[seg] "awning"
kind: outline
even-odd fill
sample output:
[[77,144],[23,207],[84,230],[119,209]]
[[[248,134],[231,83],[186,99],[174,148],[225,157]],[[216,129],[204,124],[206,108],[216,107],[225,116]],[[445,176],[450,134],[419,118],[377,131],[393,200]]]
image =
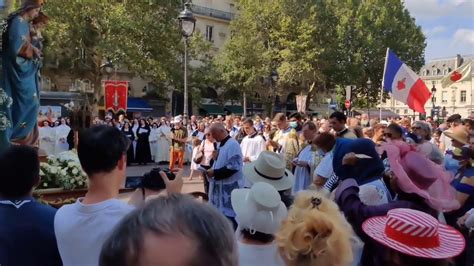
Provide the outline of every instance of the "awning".
[[55,100],[82,100],[83,98],[80,93],[65,92],[45,91],[41,91],[40,94],[40,99]]
[[232,105],[230,106],[225,106],[224,109],[225,110],[229,113],[232,114],[243,114],[243,108],[242,106]]
[[224,110],[221,106],[217,105],[202,105],[200,108],[200,113],[202,113],[210,115],[222,115],[226,112]]
[[144,100],[140,98],[130,98],[129,96],[127,103],[127,112],[150,112],[154,110],[149,106],[149,105],[146,100]]

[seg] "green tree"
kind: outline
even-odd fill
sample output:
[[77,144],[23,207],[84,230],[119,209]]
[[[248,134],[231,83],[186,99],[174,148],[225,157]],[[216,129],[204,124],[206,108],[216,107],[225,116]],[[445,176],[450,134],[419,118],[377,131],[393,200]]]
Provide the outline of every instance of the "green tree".
[[[359,107],[374,107],[379,101],[381,84],[387,47],[391,49],[416,72],[424,65],[425,38],[420,28],[404,6],[403,2],[395,0],[368,0],[366,1],[341,1],[336,3],[335,11],[339,21],[335,32],[338,38],[338,48],[334,57],[336,63],[327,69],[325,73],[334,83],[344,86],[351,84],[356,85],[353,95],[359,99],[355,105]],[[368,92],[366,83],[369,78],[372,82],[372,89]]]
[[278,26],[278,10],[276,5],[272,5],[271,1],[239,0],[235,2],[239,12],[230,25],[231,36],[229,40],[225,45],[224,49],[219,55],[216,60],[216,65],[222,78],[225,83],[226,90],[230,90],[230,95],[233,95],[236,89],[240,90],[242,96],[246,94],[251,95],[257,91],[261,94],[263,99],[268,99],[268,95],[272,93],[268,82],[268,78],[273,70],[278,66],[276,45],[275,41],[271,39],[273,32],[277,31],[274,25]]
[[[132,73],[152,80],[158,87],[159,91],[154,94],[161,95],[171,88],[182,90],[183,62],[184,46],[177,20],[177,16],[182,8],[182,0],[119,1],[80,0],[57,0],[46,2],[45,11],[51,18],[50,22],[46,29],[46,47],[45,56],[48,66],[55,66],[49,70],[57,74],[68,73],[78,78],[87,78],[94,83],[96,89],[101,87],[100,83],[104,72],[103,66],[104,62],[111,61],[115,66],[126,69]],[[198,59],[197,55],[206,54],[210,47],[205,45],[199,37],[191,38],[189,52],[191,60]]]
[[[236,87],[245,92],[268,90],[268,83],[264,82],[273,69],[280,73],[279,90],[292,89],[301,91],[317,96],[322,92],[314,88],[332,89],[352,84],[358,86],[353,92],[355,97],[367,99],[356,103],[360,106],[373,106],[378,102],[386,48],[390,47],[409,65],[416,71],[423,65],[425,38],[421,30],[400,0],[347,0],[343,1],[333,0],[260,0],[256,1],[246,0],[237,0],[236,4],[239,11],[236,19],[231,22],[231,36],[218,60],[218,65],[224,81],[231,87]],[[372,81],[372,90],[367,91],[366,83],[369,77]]]

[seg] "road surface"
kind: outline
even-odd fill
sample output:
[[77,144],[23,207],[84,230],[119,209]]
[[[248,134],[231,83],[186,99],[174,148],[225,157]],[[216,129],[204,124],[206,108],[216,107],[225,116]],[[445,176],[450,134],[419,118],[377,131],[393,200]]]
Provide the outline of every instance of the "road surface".
[[[189,165],[185,165],[184,170],[184,176],[186,177],[184,180],[184,184],[182,192],[184,193],[188,193],[196,191],[200,191],[202,192],[204,191],[203,182],[197,178],[195,176],[192,181],[187,180],[187,176],[188,177],[190,173],[190,169]],[[143,176],[143,174],[149,171],[153,168],[158,167],[164,168],[168,168],[168,166],[164,164],[159,165],[157,164],[153,164],[149,164],[144,166],[138,166],[136,165],[132,166],[128,166],[126,171],[127,175],[127,177],[132,176]]]

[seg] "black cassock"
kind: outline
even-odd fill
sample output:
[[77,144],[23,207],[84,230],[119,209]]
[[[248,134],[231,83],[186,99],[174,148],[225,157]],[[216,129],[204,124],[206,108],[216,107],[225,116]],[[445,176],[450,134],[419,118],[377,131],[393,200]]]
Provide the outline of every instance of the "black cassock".
[[134,152],[133,142],[135,138],[135,136],[132,130],[130,128],[128,131],[122,130],[122,131],[125,135],[130,141],[130,144],[127,153],[127,164],[133,163],[135,159]]
[[136,132],[137,138],[136,152],[135,157],[135,161],[138,163],[147,163],[151,162],[151,154],[149,142],[150,129],[147,125],[146,127],[138,127]]

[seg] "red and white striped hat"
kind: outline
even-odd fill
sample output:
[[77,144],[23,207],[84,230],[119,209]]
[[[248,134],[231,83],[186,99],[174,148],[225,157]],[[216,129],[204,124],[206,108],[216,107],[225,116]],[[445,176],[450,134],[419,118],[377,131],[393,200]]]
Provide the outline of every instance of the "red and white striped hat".
[[388,212],[387,216],[382,216],[370,218],[365,221],[362,226],[365,233],[378,242],[392,249],[411,256],[435,259],[442,259],[454,257],[460,254],[465,249],[465,241],[463,236],[455,229],[449,226],[440,223],[433,217],[423,212],[410,209],[393,209]]

